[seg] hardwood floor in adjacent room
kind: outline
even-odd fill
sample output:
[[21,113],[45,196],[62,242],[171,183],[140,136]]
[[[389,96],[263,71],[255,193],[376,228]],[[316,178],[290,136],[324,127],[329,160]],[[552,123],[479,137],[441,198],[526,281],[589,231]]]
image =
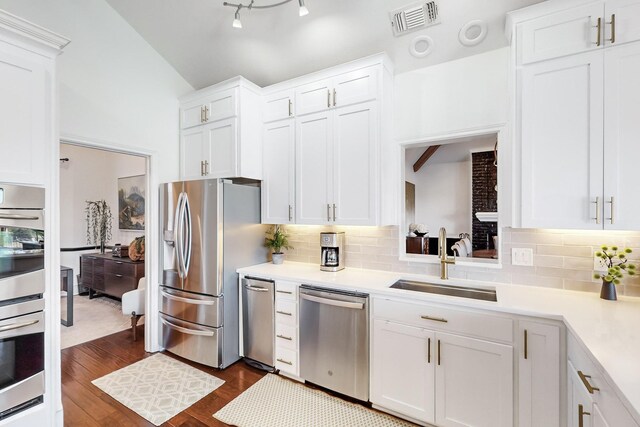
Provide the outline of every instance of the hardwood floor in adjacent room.
[[[138,328],[138,341],[133,343],[131,331],[127,330],[92,341],[62,350],[62,400],[64,411],[64,426],[154,426],[152,424],[93,385],[91,381],[152,355],[144,351],[143,325]],[[168,421],[162,426],[179,427],[222,426],[226,425],[214,419],[212,415],[264,376],[264,372],[250,367],[241,361],[222,371],[205,367],[166,353],[164,353],[224,380],[225,384]]]

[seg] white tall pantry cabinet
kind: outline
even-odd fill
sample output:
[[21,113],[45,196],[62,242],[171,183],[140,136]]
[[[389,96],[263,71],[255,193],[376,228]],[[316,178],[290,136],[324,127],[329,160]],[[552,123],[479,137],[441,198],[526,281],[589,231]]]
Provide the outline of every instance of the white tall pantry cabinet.
[[633,230],[640,229],[640,203],[634,187],[636,165],[633,159],[640,158],[640,145],[636,142],[640,125],[635,113],[640,93],[640,0],[611,0],[587,2],[567,2],[549,1],[510,14],[507,29],[512,38],[514,108],[513,112],[515,152],[515,163],[521,165],[521,185],[515,201],[521,200],[521,212],[514,222],[522,227],[535,228]]

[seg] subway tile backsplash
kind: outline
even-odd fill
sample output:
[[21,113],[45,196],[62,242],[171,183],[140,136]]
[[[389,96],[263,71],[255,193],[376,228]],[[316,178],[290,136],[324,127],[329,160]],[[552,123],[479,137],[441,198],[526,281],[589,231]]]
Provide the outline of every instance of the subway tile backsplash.
[[[593,279],[593,254],[604,244],[633,248],[631,259],[640,264],[640,232],[617,232],[520,229],[502,228],[502,268],[468,267],[454,265],[449,267],[450,277],[491,282],[510,283],[599,293],[601,282]],[[353,227],[331,226],[305,226],[293,225],[286,227],[293,249],[287,252],[287,260],[319,264],[320,256],[319,235],[321,231],[344,231],[346,235],[346,267],[361,268],[418,274],[439,275],[439,265],[399,261],[398,227]],[[534,256],[533,266],[512,266],[511,261],[511,248],[532,248]],[[618,288],[619,295],[640,296],[640,277],[626,277]]]

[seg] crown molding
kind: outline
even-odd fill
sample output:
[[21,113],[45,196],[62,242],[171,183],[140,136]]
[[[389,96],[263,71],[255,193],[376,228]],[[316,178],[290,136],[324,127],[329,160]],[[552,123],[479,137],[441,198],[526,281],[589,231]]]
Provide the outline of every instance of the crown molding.
[[0,9],[0,28],[7,32],[15,34],[50,49],[58,52],[71,42],[65,37],[9,13]]

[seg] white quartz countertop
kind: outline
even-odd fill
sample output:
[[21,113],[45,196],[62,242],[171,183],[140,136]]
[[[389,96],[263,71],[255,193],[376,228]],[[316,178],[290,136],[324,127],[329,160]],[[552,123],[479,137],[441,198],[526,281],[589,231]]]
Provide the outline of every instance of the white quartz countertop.
[[[625,404],[636,421],[640,422],[640,298],[620,297],[618,301],[607,301],[600,299],[598,294],[591,293],[506,284],[487,283],[454,279],[443,281],[436,277],[371,270],[346,268],[338,272],[321,272],[317,264],[286,262],[280,266],[269,263],[238,269],[240,274],[276,280],[289,280],[305,284],[365,292],[376,295],[391,296],[479,309],[486,309],[514,314],[548,318],[563,321],[576,338],[581,341],[605,371],[607,379],[618,389],[620,398]],[[389,288],[400,278],[463,286],[496,288],[498,302],[492,302]]]

